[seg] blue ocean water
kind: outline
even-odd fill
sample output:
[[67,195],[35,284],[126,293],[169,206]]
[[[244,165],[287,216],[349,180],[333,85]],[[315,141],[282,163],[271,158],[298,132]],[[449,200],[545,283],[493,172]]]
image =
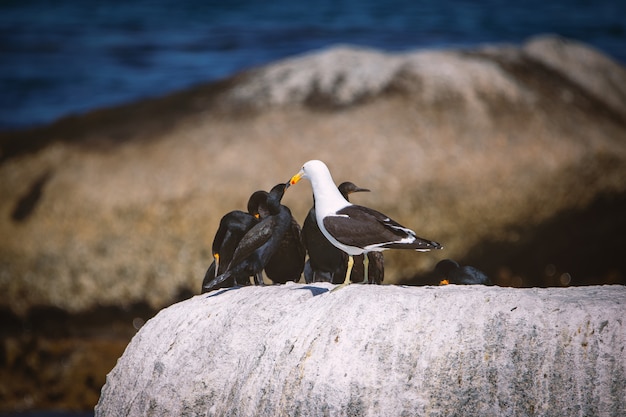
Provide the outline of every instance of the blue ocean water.
[[374,47],[390,51],[401,51],[419,48],[462,47],[491,42],[522,42],[532,36],[543,33],[554,33],[586,42],[626,64],[626,0],[521,0],[516,2],[493,0],[321,0],[314,2],[283,0],[264,2],[245,0],[214,1],[146,0],[109,1],[55,0],[3,0],[0,4],[0,131],[41,125],[67,115],[161,95],[197,84],[225,77],[239,71],[290,56],[340,43]]

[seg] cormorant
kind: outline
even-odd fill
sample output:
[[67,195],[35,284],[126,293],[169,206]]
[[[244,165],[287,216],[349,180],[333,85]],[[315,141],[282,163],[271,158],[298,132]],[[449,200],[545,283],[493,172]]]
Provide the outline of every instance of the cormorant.
[[450,259],[444,259],[437,263],[435,269],[435,273],[440,280],[440,285],[454,284],[461,285],[473,285],[477,284],[488,285],[493,285],[490,279],[481,271],[471,266],[466,266],[460,267],[458,263]]
[[262,271],[280,246],[282,239],[291,227],[292,216],[288,208],[279,203],[288,184],[283,183],[277,185],[268,193],[267,200],[268,215],[246,233],[239,243],[225,272],[220,275],[203,287],[208,290],[216,288],[219,284],[232,276],[254,276],[257,284],[262,285],[263,281]]
[[[267,209],[267,197],[268,193],[264,191],[256,191],[250,197],[247,204],[248,213],[238,210],[232,211],[223,216],[213,241],[212,246],[212,252],[214,260],[207,270],[204,277],[201,290],[202,293],[207,292],[205,286],[219,275],[225,272],[227,267],[231,261],[236,248],[243,236],[255,225],[259,222],[259,213],[266,213]],[[242,274],[230,277],[221,283],[219,288],[228,287],[235,285],[249,285],[249,277]]]

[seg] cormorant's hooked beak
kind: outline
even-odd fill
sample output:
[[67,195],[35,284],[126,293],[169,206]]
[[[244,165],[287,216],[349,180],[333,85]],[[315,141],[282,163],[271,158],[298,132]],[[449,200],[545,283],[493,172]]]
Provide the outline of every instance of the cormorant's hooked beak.
[[291,178],[288,184],[291,185],[293,185],[300,181],[304,176],[304,173],[301,169],[298,173]]

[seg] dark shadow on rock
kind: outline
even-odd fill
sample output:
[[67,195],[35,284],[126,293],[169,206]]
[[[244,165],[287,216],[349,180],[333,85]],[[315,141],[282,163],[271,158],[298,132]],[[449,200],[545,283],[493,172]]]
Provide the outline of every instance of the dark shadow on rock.
[[[584,208],[566,210],[537,226],[524,228],[518,225],[510,234],[519,237],[514,241],[484,241],[471,250],[459,263],[476,267],[482,270],[499,286],[528,287],[574,286],[609,284],[626,284],[626,258],[623,253],[626,243],[626,194],[601,196]],[[404,283],[412,285],[437,285],[438,279],[434,273],[416,276]]]
[[72,143],[89,149],[106,150],[113,146],[131,141],[150,139],[172,129],[189,118],[210,114],[219,117],[244,118],[255,114],[256,110],[249,106],[224,100],[224,95],[249,75],[245,72],[222,80],[203,84],[157,98],[142,100],[119,106],[94,110],[84,114],[66,116],[49,125],[24,130],[0,132],[0,164],[14,157],[35,152],[55,142]]
[[233,286],[235,287],[222,288],[213,291],[207,294],[206,293],[206,298],[211,298],[225,293],[228,292],[242,288],[242,286]]
[[309,290],[314,297],[320,295],[324,293],[329,292],[329,290],[325,288],[316,287],[314,286],[307,285],[303,286],[300,286],[294,289],[297,290]]
[[49,338],[88,337],[121,338],[130,338],[136,331],[138,322],[144,323],[158,312],[145,303],[139,302],[125,308],[116,306],[103,306],[79,313],[71,313],[53,306],[40,306],[32,307],[25,316],[19,317],[7,309],[0,309],[0,321],[9,325],[2,326],[1,336],[14,336],[22,334],[29,334],[33,336]]
[[[601,97],[597,97],[578,82],[570,78],[568,74],[564,74],[529,56],[523,55],[514,59],[506,55],[496,55],[482,51],[465,51],[465,56],[491,60],[500,67],[510,76],[526,87],[529,91],[533,91],[538,99],[535,105],[535,111],[542,108],[547,110],[558,108],[563,99],[564,90],[569,93],[567,110],[572,113],[578,112],[591,120],[599,121],[624,128],[626,123],[622,115]],[[510,117],[516,113],[511,110],[511,103],[499,103],[495,97],[486,97],[483,101],[488,107],[493,120]],[[572,118],[564,118],[560,120],[551,120],[558,124],[562,124],[565,129],[570,128],[577,125],[567,125]]]
[[52,171],[48,170],[41,175],[31,184],[29,188],[17,201],[11,214],[12,220],[16,222],[22,222],[28,219],[32,215],[43,194],[44,188],[45,186],[52,176]]

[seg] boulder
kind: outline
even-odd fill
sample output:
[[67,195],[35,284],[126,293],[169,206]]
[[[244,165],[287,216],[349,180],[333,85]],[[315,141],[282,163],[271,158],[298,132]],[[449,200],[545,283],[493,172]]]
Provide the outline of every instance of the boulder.
[[524,289],[472,286],[421,287],[354,285],[330,293],[331,284],[270,286],[248,287],[214,291],[170,306],[151,319],[135,336],[108,377],[95,412],[95,416],[198,416],[319,416],[338,415],[361,416],[483,416],[487,415],[548,416],[616,416],[626,410],[626,325],[623,314],[626,303],[625,286],[604,286],[539,289]]

